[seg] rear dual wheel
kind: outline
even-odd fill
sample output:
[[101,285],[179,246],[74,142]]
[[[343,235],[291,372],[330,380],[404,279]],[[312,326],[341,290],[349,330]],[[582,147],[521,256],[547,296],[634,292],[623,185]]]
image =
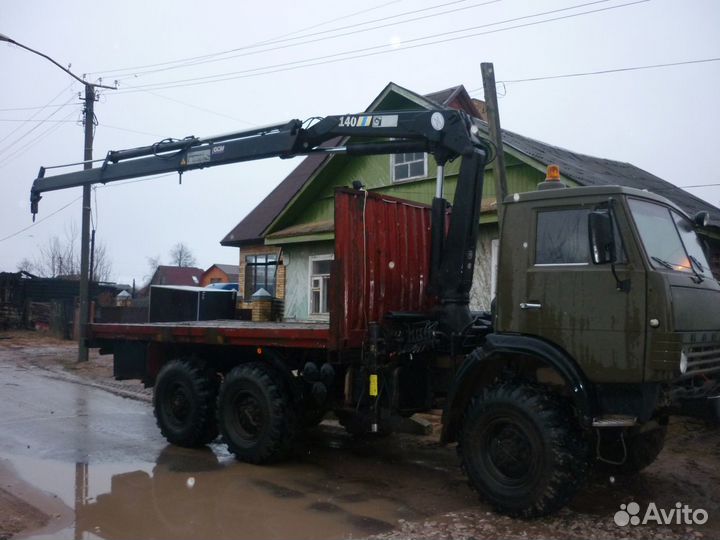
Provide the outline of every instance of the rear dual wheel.
[[188,359],[177,359],[169,362],[162,367],[156,379],[153,398],[154,412],[160,431],[170,443],[184,447],[199,447],[211,442],[218,436],[215,409],[219,375],[199,361]]
[[225,376],[219,392],[217,410],[219,428],[225,443],[238,460],[257,464],[277,461],[286,457],[290,451],[298,431],[298,419],[288,392],[281,375],[273,368],[263,363],[253,362],[235,367]]

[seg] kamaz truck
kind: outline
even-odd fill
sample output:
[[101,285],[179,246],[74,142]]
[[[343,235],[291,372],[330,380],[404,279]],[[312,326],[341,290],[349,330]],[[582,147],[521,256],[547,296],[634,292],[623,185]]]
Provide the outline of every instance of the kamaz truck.
[[[43,192],[263,158],[328,153],[357,155],[427,152],[438,162],[437,195],[430,207],[364,190],[361,185],[339,189],[335,196],[335,251],[329,286],[330,324],[227,320],[88,325],[88,345],[114,357],[114,373],[118,379],[137,378],[154,387],[154,409],[160,431],[173,444],[188,447],[205,445],[220,437],[239,461],[262,464],[290,457],[301,433],[332,411],[347,430],[357,435],[388,433],[413,414],[443,407],[441,442],[455,444],[472,486],[499,511],[513,516],[534,517],[557,511],[581,488],[592,466],[600,463],[619,472],[633,473],[652,463],[662,449],[669,418],[690,401],[716,400],[720,394],[720,289],[695,229],[706,224],[707,214],[689,216],[663,196],[619,186],[564,188],[553,170],[536,192],[512,194],[502,202],[497,294],[491,312],[475,313],[469,309],[484,173],[495,149],[484,137],[480,121],[454,109],[332,115],[313,122],[296,121],[207,139],[190,138],[109,153],[99,168],[47,176],[42,168],[30,192],[33,213]],[[443,171],[447,161],[462,161],[452,206],[443,196]]]

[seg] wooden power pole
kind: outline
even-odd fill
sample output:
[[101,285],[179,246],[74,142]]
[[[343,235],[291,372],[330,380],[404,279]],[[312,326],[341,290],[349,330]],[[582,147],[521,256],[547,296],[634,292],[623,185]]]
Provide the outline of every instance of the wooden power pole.
[[[91,205],[91,189],[90,185],[84,185],[82,189],[81,251],[79,295],[79,335],[78,362],[88,361],[88,349],[86,344],[87,332],[87,325],[89,321],[89,292],[90,282],[89,278],[90,256],[89,252]],[[84,169],[92,169],[94,129],[94,112],[95,92],[93,84],[85,84],[84,113]]]
[[487,117],[487,121],[489,129],[490,138],[496,149],[495,164],[493,168],[494,174],[496,181],[496,189],[498,224],[500,226],[503,215],[502,206],[504,200],[508,193],[506,172],[502,140],[502,133],[500,123],[494,68],[492,63],[481,63],[481,68],[483,83]]

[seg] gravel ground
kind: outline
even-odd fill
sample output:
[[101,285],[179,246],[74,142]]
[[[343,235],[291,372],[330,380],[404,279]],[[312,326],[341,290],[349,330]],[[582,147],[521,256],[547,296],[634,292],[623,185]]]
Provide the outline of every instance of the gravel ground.
[[[498,538],[570,539],[643,538],[720,538],[720,430],[691,419],[674,419],[671,423],[665,449],[655,463],[639,476],[613,478],[596,472],[587,487],[570,506],[556,515],[531,521],[512,519],[493,513],[484,504],[418,521],[400,521],[396,530],[371,537],[376,539],[421,538],[444,540]],[[0,334],[0,351],[18,351],[13,355],[14,361],[46,370],[48,376],[97,387],[123,396],[151,402],[151,391],[136,381],[113,381],[111,357],[100,357],[93,351],[87,364],[75,363],[75,344],[28,332]],[[644,509],[652,502],[662,509],[673,509],[676,502],[707,510],[710,518],[705,525],[645,525],[618,527],[612,518],[622,505],[635,501]],[[0,516],[12,516],[13,529],[0,527],[0,540],[23,528],[36,526],[43,514],[29,505],[16,504],[0,490]],[[412,438],[418,446],[436,445],[430,436]],[[428,420],[437,425],[438,417],[428,416]]]
[[0,487],[0,540],[6,540],[10,538],[15,534],[27,529],[33,529],[41,527],[47,524],[50,518],[47,514],[20,498]]

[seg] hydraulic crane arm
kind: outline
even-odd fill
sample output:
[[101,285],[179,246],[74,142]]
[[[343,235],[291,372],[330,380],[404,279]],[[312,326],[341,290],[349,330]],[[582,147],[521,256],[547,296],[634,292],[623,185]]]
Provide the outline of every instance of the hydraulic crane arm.
[[[202,139],[191,136],[182,140],[162,141],[150,146],[109,152],[100,167],[50,176],[45,175],[46,169],[42,167],[31,189],[31,212],[35,215],[43,192],[173,172],[182,173],[189,170],[273,157],[285,158],[322,152],[361,155],[425,152],[432,154],[439,166],[458,157],[462,158],[449,229],[445,235],[447,202],[442,196],[442,168],[438,167],[439,194],[433,201],[430,289],[439,297],[442,307],[438,316],[450,333],[460,333],[472,323],[468,305],[474,265],[484,168],[489,154],[486,143],[479,136],[479,131],[469,116],[457,110],[443,109],[431,111],[404,111],[328,116],[307,127],[300,120]],[[342,146],[325,147],[321,145],[341,141],[345,141]]]
[[[273,157],[285,158],[318,152],[335,152],[356,155],[385,154],[408,152],[429,152],[441,163],[462,155],[470,155],[474,148],[484,148],[468,116],[454,110],[434,111],[405,111],[377,114],[359,114],[326,117],[306,129],[300,120],[203,139],[192,137],[177,141],[162,141],[150,146],[109,152],[100,167],[50,176],[45,175],[46,169],[42,167],[31,189],[31,212],[35,215],[43,192],[172,172],[182,173],[189,170]],[[355,142],[340,147],[324,148],[319,145],[340,137],[352,137],[367,142]]]

